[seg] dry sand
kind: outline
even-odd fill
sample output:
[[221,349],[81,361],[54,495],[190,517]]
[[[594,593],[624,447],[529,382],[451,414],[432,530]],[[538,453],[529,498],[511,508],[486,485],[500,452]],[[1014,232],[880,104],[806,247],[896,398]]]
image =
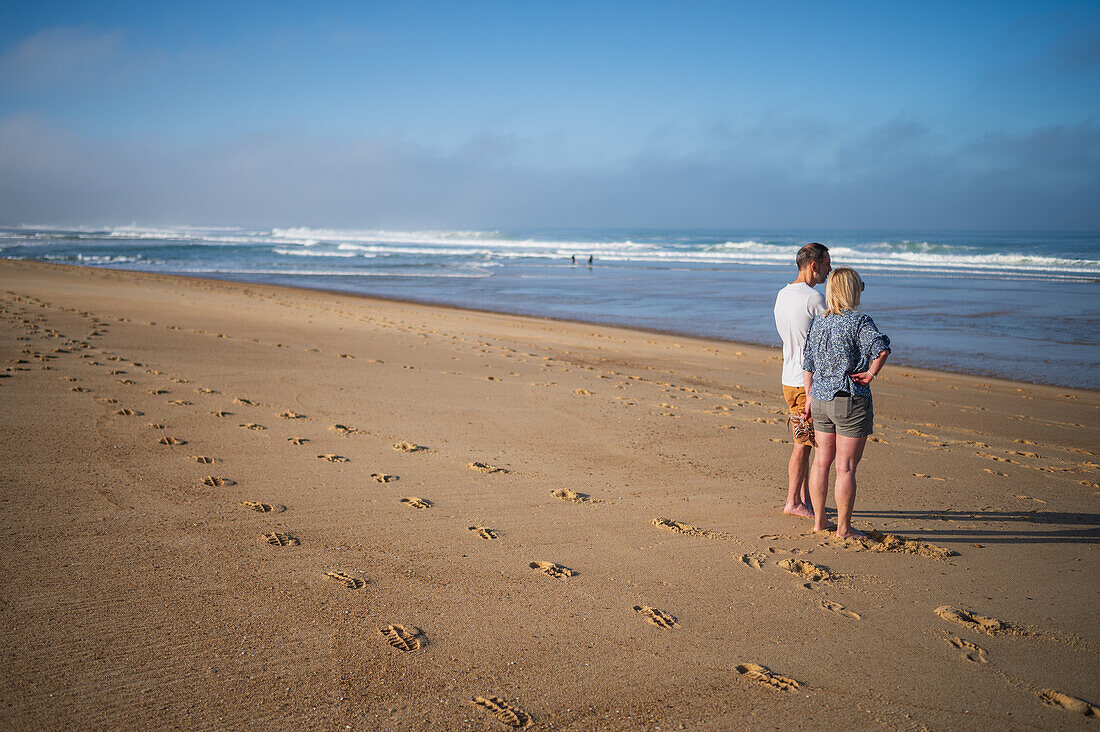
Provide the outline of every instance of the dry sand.
[[570,729],[919,728],[1097,728],[1100,697],[1098,393],[889,366],[874,386],[879,427],[860,470],[856,526],[902,536],[855,546],[808,533],[810,523],[781,514],[788,452],[776,349],[289,289],[7,261],[0,263],[2,470],[0,497],[0,725],[4,728],[505,729],[507,724]]

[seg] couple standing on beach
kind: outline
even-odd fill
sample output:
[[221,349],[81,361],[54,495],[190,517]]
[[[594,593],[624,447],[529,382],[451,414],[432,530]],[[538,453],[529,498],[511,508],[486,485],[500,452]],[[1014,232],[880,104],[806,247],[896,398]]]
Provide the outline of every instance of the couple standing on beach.
[[[814,519],[814,531],[836,529],[838,538],[861,538],[866,535],[850,526],[856,491],[856,469],[862,457],[868,435],[873,434],[873,409],[870,383],[883,367],[890,352],[890,341],[869,316],[857,311],[865,284],[855,270],[844,266],[833,270],[828,248],[818,242],[801,247],[796,256],[798,278],[778,292],[774,310],[776,326],[783,341],[783,391],[795,440],[788,466],[789,487],[784,513]],[[835,494],[837,509],[837,523],[828,522],[825,508],[830,470],[836,464]],[[824,297],[813,288],[826,282]],[[811,465],[811,448],[817,448]]]

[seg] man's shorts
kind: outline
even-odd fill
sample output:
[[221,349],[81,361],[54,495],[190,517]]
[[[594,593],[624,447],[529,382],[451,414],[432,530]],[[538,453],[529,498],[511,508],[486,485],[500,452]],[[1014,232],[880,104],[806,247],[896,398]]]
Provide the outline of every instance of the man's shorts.
[[811,397],[811,412],[815,420],[815,430],[822,432],[835,433],[841,436],[856,438],[866,437],[872,434],[874,418],[872,401],[869,397],[855,396],[842,392],[835,395],[831,401],[825,401]]
[[[783,394],[789,410],[789,414],[802,414],[806,403],[806,395],[804,387],[794,387],[783,384]],[[804,445],[811,446],[812,443],[794,438],[796,443]],[[812,417],[809,421],[810,425],[814,425]]]

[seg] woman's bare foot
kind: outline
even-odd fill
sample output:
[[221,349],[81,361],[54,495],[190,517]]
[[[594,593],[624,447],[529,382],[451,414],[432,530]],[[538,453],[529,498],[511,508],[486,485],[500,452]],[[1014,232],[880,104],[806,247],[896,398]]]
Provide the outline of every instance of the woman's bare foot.
[[819,529],[816,525],[814,528],[814,532],[835,530],[838,526],[832,522],[826,521],[825,525]]
[[815,518],[812,509],[802,504],[799,504],[792,507],[790,506],[784,506],[784,512],[785,514],[797,516],[805,518]]
[[866,534],[856,529],[849,527],[846,533],[842,534],[839,530],[837,533],[837,538],[842,539],[864,539],[868,538]]

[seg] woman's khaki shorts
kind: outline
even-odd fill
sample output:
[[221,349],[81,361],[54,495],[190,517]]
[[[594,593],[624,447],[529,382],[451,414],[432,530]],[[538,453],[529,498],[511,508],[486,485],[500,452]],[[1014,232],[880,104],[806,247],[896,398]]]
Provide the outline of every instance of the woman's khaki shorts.
[[872,434],[874,418],[872,400],[868,397],[855,396],[837,393],[831,401],[825,401],[812,397],[810,401],[811,414],[814,419],[814,429],[821,432],[832,433],[847,437],[856,438],[866,437]]

